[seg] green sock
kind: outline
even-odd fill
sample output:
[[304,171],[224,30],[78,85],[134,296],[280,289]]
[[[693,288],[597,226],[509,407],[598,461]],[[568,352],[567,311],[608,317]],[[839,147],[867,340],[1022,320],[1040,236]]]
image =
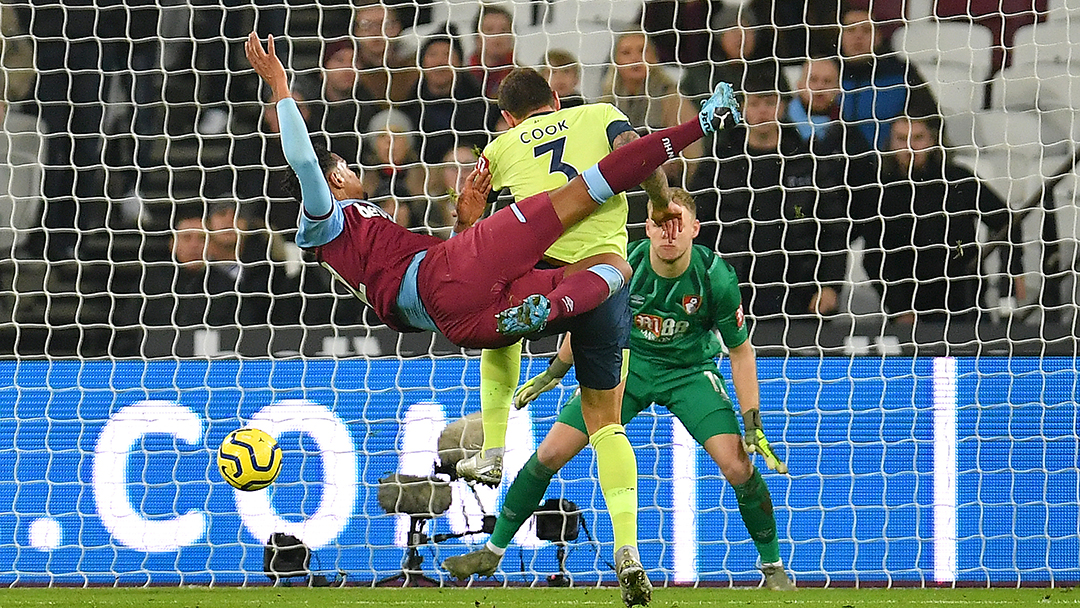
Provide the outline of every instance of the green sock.
[[547,467],[539,463],[535,451],[525,465],[518,473],[506,494],[495,528],[489,540],[492,545],[506,549],[519,529],[538,508],[555,472]]
[[484,438],[482,453],[490,449],[505,447],[505,438],[512,397],[519,381],[522,343],[518,343],[499,349],[486,349],[482,351],[480,369],[480,396]]
[[752,476],[744,483],[733,486],[742,518],[758,551],[763,563],[775,563],[780,561],[777,529],[770,492],[760,473],[755,467]]
[[626,436],[624,426],[617,424],[612,424],[602,428],[589,437],[596,454],[599,480],[613,527],[614,543],[615,550],[627,545],[637,548],[637,519],[638,501],[636,484],[637,480],[637,470],[635,453]]

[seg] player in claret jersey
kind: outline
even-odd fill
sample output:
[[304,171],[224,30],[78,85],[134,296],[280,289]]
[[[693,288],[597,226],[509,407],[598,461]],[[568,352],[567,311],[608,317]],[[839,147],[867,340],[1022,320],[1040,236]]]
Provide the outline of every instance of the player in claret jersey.
[[[359,179],[339,156],[315,151],[290,90],[284,67],[275,54],[272,36],[265,50],[254,32],[244,46],[250,63],[269,86],[280,117],[283,151],[300,184],[302,208],[297,244],[316,253],[321,263],[375,310],[380,320],[397,331],[440,331],[454,343],[466,347],[489,348],[511,345],[522,337],[565,331],[572,317],[594,308],[610,295],[606,282],[602,294],[587,270],[600,263],[615,266],[625,278],[630,268],[615,255],[602,255],[562,268],[540,270],[533,267],[562,232],[590,215],[607,198],[637,184],[689,144],[741,119],[730,86],[720,87],[694,121],[650,135],[616,151],[562,187],[508,206],[448,241],[406,230],[365,200]],[[459,213],[474,220],[484,211],[485,199],[464,195],[458,204]],[[681,220],[680,208],[673,206],[655,210],[652,218],[674,231]],[[479,193],[490,189],[490,173],[477,168],[468,179]],[[572,296],[577,304],[573,310],[552,306],[550,301]]]
[[[732,267],[706,247],[692,244],[700,226],[695,217],[696,206],[687,191],[675,189],[671,199],[684,209],[683,228],[674,239],[666,238],[654,222],[647,225],[649,239],[631,244],[628,259],[635,270],[629,286],[633,324],[629,372],[622,404],[623,424],[654,403],[668,408],[711,456],[735,491],[742,518],[760,554],[767,587],[779,590],[794,588],[781,562],[773,506],[768,488],[746,452],[761,453],[769,467],[786,473],[786,465],[777,458],[762,431],[755,355],[743,319],[739,282]],[[561,409],[559,419],[515,479],[506,496],[494,532],[483,549],[444,560],[443,565],[455,578],[493,574],[515,533],[537,509],[554,474],[588,443],[579,397],[575,397]],[[555,365],[523,386],[514,397],[515,405],[522,406],[556,385],[572,362],[570,350],[563,348],[558,355],[563,365]],[[722,352],[721,339],[728,348],[733,380],[745,428],[740,440],[739,424],[715,359]]]

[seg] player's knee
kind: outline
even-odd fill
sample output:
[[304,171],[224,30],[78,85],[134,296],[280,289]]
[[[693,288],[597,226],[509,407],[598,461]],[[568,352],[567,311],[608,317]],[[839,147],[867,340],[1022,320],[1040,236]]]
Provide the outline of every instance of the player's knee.
[[746,482],[753,475],[753,465],[749,457],[744,450],[740,449],[728,453],[722,458],[717,463],[726,480],[733,486],[739,485]]
[[565,441],[543,441],[536,452],[538,462],[545,467],[553,471],[558,471],[584,447],[576,442],[572,442]]

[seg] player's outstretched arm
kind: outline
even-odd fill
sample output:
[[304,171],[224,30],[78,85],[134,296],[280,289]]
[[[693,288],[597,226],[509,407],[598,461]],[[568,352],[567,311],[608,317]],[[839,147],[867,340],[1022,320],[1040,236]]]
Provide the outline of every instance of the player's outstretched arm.
[[256,33],[252,32],[245,43],[245,53],[254,70],[270,86],[273,103],[292,96],[284,66],[276,55],[273,35],[268,36],[267,49],[264,50],[261,42]]
[[[283,152],[288,163],[299,179],[302,195],[303,212],[309,219],[327,218],[335,208],[334,199],[313,147],[302,115],[292,96],[284,66],[276,55],[273,36],[269,36],[265,51],[255,32],[251,32],[245,44],[245,52],[254,69],[270,87],[278,110]],[[330,239],[328,234],[306,234],[305,239],[312,245],[323,244]]]
[[763,431],[760,412],[760,394],[756,368],[756,360],[752,345],[748,340],[742,344],[729,350],[729,356],[732,372],[732,379],[739,402],[744,424],[744,446],[747,452],[761,454],[769,468],[782,473],[788,473],[787,465],[776,456]]

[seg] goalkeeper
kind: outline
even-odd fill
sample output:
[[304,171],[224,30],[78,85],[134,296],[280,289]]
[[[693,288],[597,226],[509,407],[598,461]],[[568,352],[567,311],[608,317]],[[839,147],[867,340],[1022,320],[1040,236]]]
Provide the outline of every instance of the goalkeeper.
[[[744,322],[738,280],[731,266],[705,247],[692,245],[701,224],[695,219],[696,207],[688,192],[674,188],[671,200],[683,208],[683,229],[671,240],[651,221],[646,225],[649,239],[631,244],[628,259],[635,271],[629,286],[633,320],[630,363],[621,413],[624,425],[654,402],[670,409],[715,461],[735,491],[740,513],[761,558],[766,587],[778,590],[794,589],[780,559],[776,525],[769,489],[746,452],[761,454],[769,467],[785,474],[788,469],[772,450],[762,430],[755,357]],[[588,443],[579,398],[575,396],[561,411],[559,419],[515,479],[506,496],[494,532],[483,549],[444,560],[443,567],[457,579],[493,575],[511,538],[539,506],[553,475]],[[572,364],[570,352],[565,343],[547,370],[522,386],[514,396],[514,405],[520,408],[559,383]],[[722,352],[716,329],[728,347],[733,379],[745,428],[743,436],[714,358]]]

